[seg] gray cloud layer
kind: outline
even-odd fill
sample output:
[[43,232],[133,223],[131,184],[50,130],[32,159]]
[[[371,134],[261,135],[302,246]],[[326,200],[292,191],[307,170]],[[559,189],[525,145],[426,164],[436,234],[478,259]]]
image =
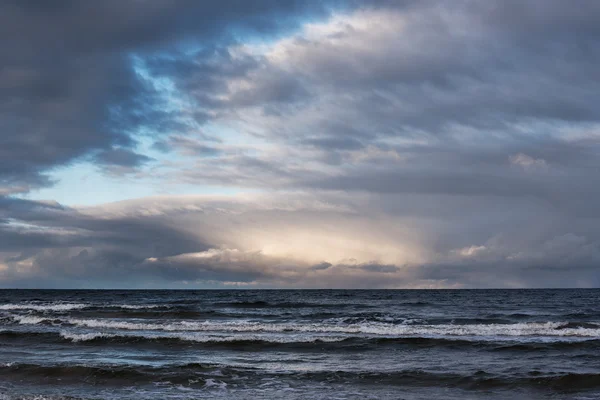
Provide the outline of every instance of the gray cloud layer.
[[2,67],[0,71],[0,129],[3,133],[0,138],[0,184],[15,192],[28,190],[32,186],[49,184],[43,173],[50,168],[68,163],[77,158],[100,152],[96,160],[100,164],[136,165],[142,156],[130,152],[136,141],[133,135],[143,128],[154,132],[167,132],[181,126],[177,117],[164,110],[160,94],[132,68],[132,57],[171,48],[181,41],[192,40],[200,44],[231,43],[235,38],[228,29],[269,34],[285,27],[280,25],[285,19],[311,12],[319,12],[323,7],[316,2],[276,1],[226,1],[210,4],[186,0],[142,2],[136,0],[91,2],[53,1],[3,1],[0,11]]
[[[42,278],[46,287],[104,287],[108,286],[135,287],[449,287],[597,286],[599,282],[596,265],[600,258],[600,243],[594,240],[597,229],[589,219],[576,219],[558,215],[553,207],[542,208],[534,201],[461,200],[453,196],[433,200],[426,197],[377,197],[356,195],[349,201],[345,193],[313,195],[296,193],[292,194],[238,198],[176,197],[152,198],[77,210],[54,205],[13,200],[2,205],[3,214],[12,217],[2,228],[0,282],[5,286],[38,286]],[[441,200],[446,207],[437,207]]]
[[[387,2],[225,1],[209,5],[187,0],[143,2],[134,1],[68,2],[7,1],[0,5],[0,49],[0,219],[0,286],[113,286],[220,286],[390,287],[467,286],[598,286],[600,248],[598,171],[600,167],[600,4],[592,0],[578,1],[576,6],[559,0],[481,1],[476,0]],[[9,196],[52,183],[46,173],[83,159],[98,165],[101,173],[151,172],[161,181],[259,190],[268,193],[250,200],[237,198],[206,199],[170,196],[86,209],[22,200]],[[139,153],[137,142],[149,138],[169,162]]]

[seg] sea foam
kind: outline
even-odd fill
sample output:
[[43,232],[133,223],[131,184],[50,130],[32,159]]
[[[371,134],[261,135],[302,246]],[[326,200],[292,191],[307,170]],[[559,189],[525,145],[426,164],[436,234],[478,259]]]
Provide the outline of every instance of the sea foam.
[[85,328],[131,331],[203,332],[238,333],[258,333],[262,332],[294,334],[299,333],[359,334],[404,337],[412,336],[435,337],[453,336],[462,337],[466,336],[487,337],[510,337],[533,336],[556,337],[577,337],[600,338],[600,328],[576,327],[569,327],[563,322],[533,322],[510,324],[465,324],[411,325],[370,322],[356,324],[338,325],[319,323],[271,323],[247,321],[216,322],[212,321],[183,321],[163,323],[132,320],[88,319],[71,318],[50,320],[39,317],[23,316],[13,316],[14,321],[21,324],[37,324],[46,323],[70,325]]

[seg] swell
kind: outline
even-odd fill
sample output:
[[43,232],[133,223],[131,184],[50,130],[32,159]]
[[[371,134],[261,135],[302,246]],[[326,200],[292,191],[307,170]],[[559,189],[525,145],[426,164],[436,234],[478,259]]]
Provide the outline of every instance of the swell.
[[[406,312],[387,313],[383,312],[369,312],[373,306],[369,304],[361,303],[314,302],[304,301],[293,302],[260,300],[207,302],[202,299],[194,300],[179,299],[172,301],[165,300],[161,303],[143,303],[79,302],[57,301],[53,302],[33,301],[0,304],[0,312],[10,312],[39,317],[53,315],[86,318],[103,318],[180,319],[207,319],[257,317],[276,319],[304,319],[316,321],[327,319],[335,320],[348,324],[372,322],[382,322],[400,324],[412,324],[411,319],[407,319]],[[419,320],[414,320],[419,324],[441,325],[448,324],[458,325],[503,324],[564,320],[567,328],[600,328],[594,321],[600,319],[600,313],[590,308],[581,311],[561,314],[552,313],[502,312],[484,314],[479,316],[447,318],[421,316]],[[400,301],[394,306],[424,307],[434,304],[422,301]],[[409,314],[414,316],[414,311]]]
[[66,312],[74,310],[81,310],[86,309],[91,310],[108,309],[138,310],[155,309],[168,309],[173,307],[173,305],[165,304],[100,304],[84,303],[62,302],[49,302],[44,303],[38,302],[23,302],[19,303],[10,303],[0,304],[0,311],[27,311],[50,312]]
[[216,306],[234,308],[250,309],[273,308],[287,309],[308,308],[317,308],[326,309],[331,308],[335,309],[354,308],[360,309],[361,308],[373,308],[374,306],[362,303],[335,303],[301,302],[274,302],[262,301],[246,301],[220,302],[214,303]]
[[70,317],[89,318],[109,318],[113,319],[126,318],[164,319],[191,319],[229,317],[228,314],[210,310],[204,311],[200,311],[188,309],[143,309],[129,309],[107,308],[89,308],[91,309],[78,310],[70,313]]
[[7,304],[0,304],[0,311],[25,311],[58,312],[66,312],[71,310],[82,309],[87,307],[89,305],[82,303],[72,303],[59,302],[55,303],[46,304],[30,303],[19,303],[15,304],[11,303]]
[[77,383],[98,385],[103,384],[124,385],[129,386],[143,384],[150,384],[167,381],[173,384],[189,384],[191,380],[203,385],[205,380],[217,372],[221,375],[221,369],[217,366],[198,364],[188,364],[179,366],[161,367],[156,368],[139,366],[119,366],[101,365],[97,366],[79,365],[48,365],[8,363],[0,366],[0,379],[9,380],[17,379],[22,382],[29,380],[37,383],[56,384],[68,384]]
[[[535,371],[520,375],[500,375],[477,371],[469,375],[454,373],[442,373],[419,370],[408,370],[388,372],[362,371],[321,371],[309,372],[283,371],[282,372],[204,364],[191,363],[187,364],[158,367],[98,365],[99,366],[74,365],[0,364],[0,379],[5,380],[33,381],[59,385],[78,383],[88,385],[125,385],[129,386],[154,385],[163,382],[173,385],[194,386],[203,386],[217,377],[222,382],[234,382],[239,383],[245,380],[245,384],[250,385],[259,378],[274,377],[284,380],[336,383],[345,383],[354,382],[367,385],[422,386],[454,387],[471,390],[478,390],[521,387],[538,389],[544,391],[578,391],[584,389],[600,388],[600,374],[559,372],[554,374],[545,374]],[[246,377],[255,379],[242,379]]]
[[261,350],[269,348],[291,349],[312,348],[323,350],[323,346],[338,343],[354,344],[359,345],[364,343],[359,339],[355,341],[351,338],[337,337],[316,337],[312,336],[301,338],[282,335],[269,337],[252,335],[220,336],[215,336],[191,334],[151,335],[137,334],[126,334],[95,332],[80,333],[66,332],[36,332],[0,331],[0,341],[7,344],[16,342],[23,343],[72,344],[81,345],[104,346],[119,345],[134,346],[138,345],[163,346],[171,347],[180,346],[188,348],[192,345],[215,348],[230,349]]
[[[0,322],[21,320],[25,323],[37,323],[49,325],[68,324],[68,317],[78,320],[77,324],[83,321],[118,319],[193,320],[223,319],[240,320],[251,318],[263,318],[273,320],[291,320],[310,323],[327,323],[351,325],[374,323],[423,326],[423,325],[454,326],[473,325],[475,330],[480,326],[521,326],[550,323],[561,325],[558,329],[576,329],[581,328],[600,331],[600,324],[588,313],[565,314],[563,322],[548,322],[556,319],[557,315],[535,315],[522,313],[490,314],[479,317],[449,317],[444,318],[424,316],[417,318],[395,313],[360,311],[352,311],[344,313],[337,312],[329,305],[325,305],[323,310],[289,307],[271,307],[271,303],[261,302],[222,303],[219,304],[239,304],[239,310],[235,307],[221,308],[198,308],[188,305],[147,304],[149,305],[125,304],[95,305],[80,303],[58,303],[43,305],[21,304],[8,304],[0,305]],[[309,304],[307,303],[287,303],[291,304]],[[262,308],[261,304],[269,304]]]
[[361,372],[357,373],[344,371],[307,373],[306,377],[312,380],[332,382],[339,381],[352,381],[358,378],[364,384],[411,386],[435,386],[460,388],[470,390],[478,390],[509,388],[531,388],[554,392],[558,391],[565,392],[600,388],[600,374],[590,373],[579,373],[561,372],[553,374],[544,374],[537,371],[531,371],[525,375],[499,375],[478,371],[470,375],[451,373],[436,373],[425,371],[416,370],[412,371],[387,372],[381,373]]
[[236,321],[193,321],[154,321],[66,318],[46,318],[42,316],[14,315],[7,320],[20,325],[47,325],[99,329],[112,329],[128,331],[203,332],[257,333],[309,333],[392,336],[457,337],[545,337],[600,338],[600,328],[597,324],[554,322],[533,322],[509,324],[440,324],[436,325],[424,324],[400,324],[380,322],[373,322],[346,324],[339,324],[316,322],[288,323],[249,321],[240,320]]
[[305,336],[301,337],[284,335],[273,336],[257,335],[242,335],[219,336],[189,333],[178,333],[167,335],[148,335],[141,333],[132,333],[128,334],[97,332],[28,332],[7,330],[0,332],[0,343],[33,343],[61,344],[91,346],[132,346],[170,347],[179,346],[187,348],[194,346],[205,348],[227,349],[236,350],[240,349],[258,351],[271,349],[280,350],[335,351],[353,351],[378,350],[384,348],[414,348],[477,349],[498,352],[524,352],[582,350],[600,352],[600,339],[591,339],[576,341],[513,342],[419,337],[401,337],[397,338],[385,337]]

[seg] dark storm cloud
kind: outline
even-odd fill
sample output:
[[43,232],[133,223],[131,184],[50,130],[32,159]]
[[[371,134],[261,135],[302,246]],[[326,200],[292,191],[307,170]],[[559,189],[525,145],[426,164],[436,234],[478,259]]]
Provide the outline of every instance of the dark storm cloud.
[[192,246],[189,238],[185,235],[178,234],[176,229],[163,226],[150,218],[146,219],[134,218],[108,219],[96,218],[80,213],[75,209],[53,204],[14,199],[10,199],[0,202],[0,215],[6,219],[0,226],[0,232],[3,236],[2,245],[2,251],[17,250],[23,247],[28,246],[42,248],[64,247],[64,248],[101,245],[117,246],[121,249],[135,249],[140,246],[148,249],[151,253],[150,257],[171,255],[198,249],[198,242],[194,241]]
[[[3,132],[0,141],[0,178],[8,181],[32,183],[45,179],[40,175],[48,169],[66,163],[95,149],[108,151],[113,145],[129,148],[134,144],[128,133],[135,128],[137,123],[135,113],[145,112],[152,97],[151,90],[138,80],[128,66],[124,56],[114,55],[85,55],[74,59],[69,55],[52,54],[51,50],[38,52],[33,48],[31,54],[11,60],[10,49],[4,49],[6,63],[0,76],[0,128]],[[141,104],[135,104],[137,96],[150,96]],[[19,47],[32,48],[30,43],[20,43]],[[18,87],[6,90],[7,82]],[[25,75],[17,79],[13,75]]]
[[316,270],[324,270],[329,268],[333,265],[332,264],[327,262],[324,262],[320,263],[311,267],[311,269]]
[[220,142],[214,138],[208,137],[201,135],[196,135],[196,138],[192,138],[183,136],[176,136],[174,135],[165,140],[158,141],[154,143],[153,147],[158,150],[163,152],[176,151],[193,156],[206,157],[216,156],[221,154],[222,150],[214,146]]
[[129,150],[116,148],[104,151],[100,153],[95,157],[98,163],[108,165],[112,165],[126,167],[136,167],[141,165],[152,160],[151,158],[134,152]]
[[[110,286],[119,280],[123,285],[135,286],[151,275],[136,269],[147,257],[164,257],[207,249],[202,242],[156,219],[127,216],[109,219],[82,214],[74,209],[58,205],[14,199],[0,200],[0,216],[5,216],[6,220],[0,220],[0,256],[9,268],[2,272],[2,286],[62,286],[81,286],[86,281],[93,286]],[[30,263],[26,269],[21,266],[26,259]]]
[[[173,48],[186,42],[212,47],[215,41],[229,44],[238,35],[258,33],[267,35],[283,29],[290,29],[298,18],[325,11],[320,2],[292,1],[228,1],[211,3],[182,0],[144,2],[135,0],[91,2],[53,1],[4,1],[0,7],[0,50],[2,57],[0,76],[0,182],[7,192],[27,191],[30,187],[51,184],[43,175],[48,169],[65,164],[94,150],[101,151],[98,161],[133,166],[143,160],[139,157],[122,157],[134,144],[131,134],[141,129],[152,132],[169,131],[181,127],[182,121],[165,109],[160,94],[134,70],[132,54],[150,54],[166,47]],[[112,146],[123,147],[118,157]]]

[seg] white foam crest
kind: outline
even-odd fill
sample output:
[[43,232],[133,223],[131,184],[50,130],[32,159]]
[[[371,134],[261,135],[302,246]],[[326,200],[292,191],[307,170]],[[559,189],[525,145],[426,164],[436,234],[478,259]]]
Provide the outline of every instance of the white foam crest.
[[169,306],[163,305],[145,305],[125,304],[113,304],[108,306],[109,307],[119,308],[124,309],[130,309],[134,310],[149,309],[164,308]]
[[62,338],[76,342],[92,341],[101,338],[133,338],[154,340],[171,339],[175,339],[184,341],[204,343],[224,343],[244,341],[261,341],[273,343],[313,343],[318,341],[325,342],[339,342],[348,338],[344,336],[335,337],[331,336],[305,335],[273,335],[241,334],[225,336],[208,335],[204,333],[192,332],[183,333],[155,334],[145,334],[129,333],[113,334],[101,332],[75,333],[64,331],[59,334]]
[[330,336],[298,335],[245,335],[241,334],[229,336],[209,336],[201,334],[188,333],[162,337],[165,338],[175,338],[186,341],[205,343],[210,342],[217,343],[221,343],[245,341],[261,341],[273,343],[279,343],[283,344],[290,343],[303,343],[328,342],[330,343],[344,341],[348,337],[342,336],[334,337]]
[[91,341],[100,338],[109,338],[118,337],[118,335],[115,335],[98,332],[79,334],[67,332],[60,332],[60,336],[65,339],[70,340],[73,342],[80,342]]
[[206,378],[204,387],[206,388],[210,388],[224,390],[226,389],[227,385],[225,382],[214,380],[216,379],[207,379]]
[[0,305],[0,310],[9,311],[23,310],[44,311],[66,311],[86,308],[90,306],[88,304],[76,303],[61,303],[41,304],[37,304],[21,303],[19,304],[4,304]]
[[448,324],[432,325],[411,325],[380,323],[376,322],[344,325],[333,325],[320,323],[300,324],[267,323],[244,321],[218,322],[208,321],[201,322],[193,321],[183,321],[168,323],[155,323],[98,319],[78,319],[72,318],[65,321],[78,327],[92,328],[143,331],[165,331],[169,332],[184,331],[239,333],[249,332],[302,333],[366,334],[370,335],[403,337],[418,336],[506,336],[510,337],[529,336],[572,337],[600,337],[600,328],[561,328],[566,323],[558,322],[532,322],[512,324],[483,324],[461,325]]
[[361,326],[360,331],[362,333],[381,335],[418,336],[464,336],[487,337],[514,337],[531,336],[554,337],[600,337],[600,329],[596,328],[560,328],[567,323],[561,322],[530,322],[526,323],[506,324],[483,324],[461,325],[448,324],[436,325],[394,325],[390,326],[386,324],[365,324]]
[[17,315],[13,315],[12,317],[14,321],[20,324],[27,325],[36,325],[48,320],[47,318],[43,317],[27,316]]

